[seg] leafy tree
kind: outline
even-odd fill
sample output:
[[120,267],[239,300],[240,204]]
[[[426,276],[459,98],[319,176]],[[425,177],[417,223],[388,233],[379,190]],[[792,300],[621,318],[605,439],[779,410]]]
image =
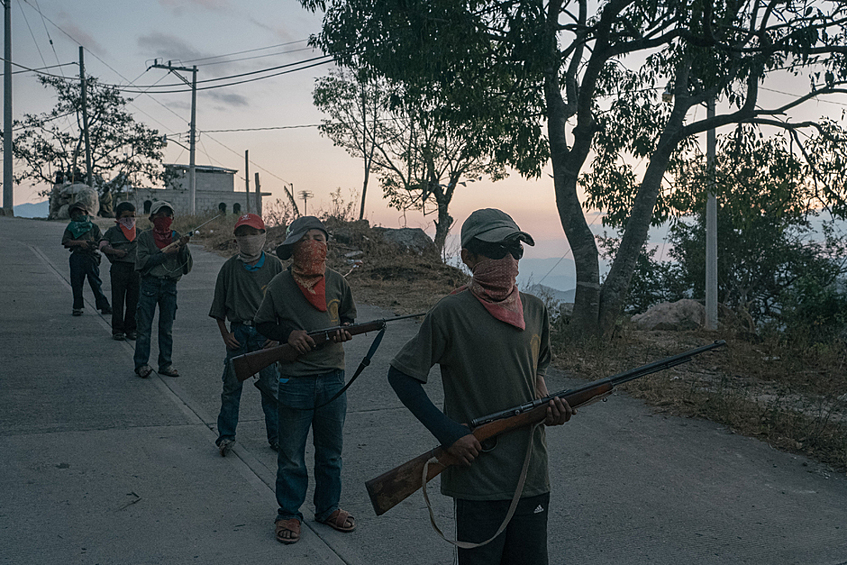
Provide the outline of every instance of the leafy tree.
[[318,80],[314,93],[315,105],[333,117],[319,126],[322,132],[353,156],[362,158],[365,164],[365,182],[360,220],[364,209],[364,197],[370,170],[379,174],[381,186],[391,206],[401,211],[418,210],[425,215],[436,213],[434,242],[438,250],[442,250],[453,221],[448,211],[456,187],[487,175],[494,181],[505,178],[505,169],[490,156],[478,150],[476,123],[466,123],[460,129],[444,119],[441,110],[421,99],[413,100],[406,96],[402,88],[379,78],[366,78],[365,73],[355,75],[340,70]]
[[[300,0],[306,8],[326,10],[322,34],[314,41],[343,65],[363,69],[403,83],[407,93],[424,93],[456,127],[472,119],[481,124],[479,145],[526,176],[538,175],[549,155],[552,164],[558,214],[573,253],[577,272],[577,287],[572,325],[579,336],[610,330],[622,308],[635,265],[657,211],[662,215],[663,177],[676,152],[691,146],[699,133],[731,124],[747,123],[799,131],[817,124],[787,120],[784,116],[809,100],[841,91],[847,75],[845,40],[846,4],[837,0],[785,0],[766,3],[729,0],[606,0],[597,5],[586,0],[421,0]],[[609,274],[600,286],[598,250],[578,197],[579,179],[584,173],[591,207],[611,210],[610,218],[625,230]],[[812,82],[807,91],[778,106],[766,108],[758,93],[770,77],[792,73]],[[725,107],[712,118],[691,111],[711,99],[720,99]],[[625,156],[647,163],[642,173],[624,161]],[[666,103],[659,94],[667,88],[670,96]]]
[[[812,222],[822,214],[825,207],[832,209],[844,205],[838,195],[819,185],[821,171],[792,152],[792,145],[783,135],[760,139],[750,127],[739,127],[735,134],[722,138],[715,165],[715,191],[718,201],[718,300],[736,311],[747,313],[758,325],[769,325],[794,333],[805,332],[817,339],[832,335],[833,328],[844,327],[847,310],[828,311],[829,307],[847,301],[847,296],[838,292],[837,281],[846,271],[847,237],[837,236],[826,222],[822,234],[813,229]],[[627,301],[629,311],[642,311],[656,302],[679,299],[685,296],[702,299],[705,294],[705,197],[703,186],[708,185],[710,173],[702,154],[677,159],[669,171],[675,191],[667,198],[667,211],[675,216],[668,236],[674,261],[656,261],[651,251],[640,255]],[[843,151],[843,140],[835,148],[817,138],[833,139],[834,133],[808,140],[808,146],[820,148],[822,153]]]
[[[154,130],[139,122],[125,109],[131,99],[125,99],[115,87],[100,84],[95,77],[86,77],[88,126],[92,160],[92,183],[101,193],[105,191],[116,192],[126,185],[132,185],[144,179],[154,182],[163,178],[161,163],[166,140]],[[26,180],[51,185],[59,178],[75,182],[85,182],[86,162],[82,116],[81,93],[78,82],[41,75],[38,79],[44,87],[55,89],[58,101],[50,112],[36,115],[28,114],[20,121],[15,121],[15,127],[23,130],[14,140],[14,156],[25,163],[25,168],[14,178],[18,184]],[[50,191],[49,187],[40,193],[46,196]]]

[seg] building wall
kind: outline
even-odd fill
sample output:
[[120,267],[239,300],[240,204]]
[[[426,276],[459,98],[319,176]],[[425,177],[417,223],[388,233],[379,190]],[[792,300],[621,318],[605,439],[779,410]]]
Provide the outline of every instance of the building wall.
[[[198,187],[195,192],[196,202],[196,211],[198,215],[203,215],[217,212],[221,210],[221,204],[225,204],[225,210],[227,214],[237,213],[242,214],[247,213],[247,199],[248,195],[244,192],[224,192],[216,190],[202,190]],[[173,204],[176,215],[187,215],[189,208],[189,190],[143,188],[137,188],[127,199],[136,206],[138,216],[146,215],[149,211],[149,205],[145,209],[145,204],[163,200]],[[255,192],[251,192],[249,196],[249,210],[252,214],[257,212],[257,196]],[[258,200],[260,209],[263,196],[271,196],[271,193],[260,193]]]
[[[197,170],[195,174],[196,178],[195,185],[196,191],[234,192],[234,176],[231,172],[223,171],[213,171]],[[188,169],[186,168],[172,166],[171,169],[175,174],[168,188],[187,191],[189,189],[188,174]]]

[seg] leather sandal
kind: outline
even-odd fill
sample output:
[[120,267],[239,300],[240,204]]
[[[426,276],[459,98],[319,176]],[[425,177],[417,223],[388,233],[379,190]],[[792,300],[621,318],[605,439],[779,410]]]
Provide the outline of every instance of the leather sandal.
[[278,541],[285,544],[292,544],[299,541],[301,529],[299,520],[293,517],[292,519],[280,520],[275,523],[275,536]]
[[355,520],[348,512],[337,508],[331,515],[319,523],[327,525],[340,532],[352,532],[355,528]]
[[134,369],[138,377],[143,378],[147,378],[152,372],[152,368],[148,365],[143,365]]

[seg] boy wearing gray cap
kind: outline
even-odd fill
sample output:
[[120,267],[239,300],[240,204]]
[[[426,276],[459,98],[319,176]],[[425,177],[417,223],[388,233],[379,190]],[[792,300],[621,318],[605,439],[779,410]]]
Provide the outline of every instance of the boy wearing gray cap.
[[[440,301],[427,315],[418,332],[391,361],[388,379],[400,399],[460,464],[444,469],[441,484],[442,493],[455,499],[458,554],[459,564],[546,564],[549,491],[546,441],[543,427],[525,428],[501,435],[484,448],[462,422],[548,396],[544,375],[551,359],[548,314],[544,303],[537,297],[517,291],[518,262],[523,253],[521,241],[534,246],[533,238],[518,227],[511,217],[498,209],[484,209],[473,212],[461,228],[461,258],[473,274],[471,282]],[[432,365],[440,364],[444,397],[443,414],[431,401],[421,385],[426,383]],[[562,425],[574,412],[559,398],[550,402],[545,425]],[[521,476],[526,474],[522,492],[516,492]],[[508,517],[513,501],[516,506],[510,521]]]
[[153,371],[148,364],[152,335],[152,324],[157,304],[159,309],[158,338],[159,351],[158,362],[158,374],[177,378],[179,374],[172,364],[172,329],[177,307],[177,293],[176,284],[183,274],[189,273],[193,265],[193,260],[188,246],[189,236],[182,236],[171,229],[174,213],[174,207],[166,201],[157,201],[152,205],[149,218],[154,227],[137,236],[137,251],[135,269],[141,274],[140,293],[136,317],[137,335],[134,358],[135,372],[140,378],[147,378]]
[[281,376],[278,390],[280,430],[276,495],[279,507],[275,523],[275,536],[278,541],[289,544],[299,541],[303,516],[299,509],[305,500],[308,478],[305,460],[305,448],[309,428],[313,430],[315,449],[315,520],[342,532],[350,532],[356,527],[353,517],[340,508],[343,426],[346,414],[346,394],[328,402],[345,384],[345,365],[343,343],[351,338],[348,332],[340,330],[322,347],[316,348],[309,331],[353,323],[356,316],[356,307],[349,287],[342,275],[326,267],[327,230],[317,217],[307,216],[296,219],[288,228],[286,240],[276,250],[282,260],[293,258],[292,265],[271,281],[254,319],[257,330],[269,339],[289,344],[301,354],[295,362],[278,364]]
[[69,213],[71,220],[63,233],[62,245],[71,251],[69,262],[73,299],[72,316],[79,316],[83,314],[84,310],[83,287],[87,278],[95,299],[96,308],[104,315],[112,312],[109,302],[102,290],[102,283],[99,273],[100,254],[98,250],[98,244],[101,237],[100,228],[91,220],[86,205],[81,202],[74,202],[69,207]]

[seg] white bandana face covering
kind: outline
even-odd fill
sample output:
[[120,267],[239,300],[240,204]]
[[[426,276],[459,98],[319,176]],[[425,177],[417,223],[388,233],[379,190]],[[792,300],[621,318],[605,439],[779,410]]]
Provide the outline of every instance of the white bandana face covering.
[[239,258],[246,263],[252,263],[260,259],[266,239],[266,233],[262,233],[255,235],[247,235],[235,237],[239,252]]

